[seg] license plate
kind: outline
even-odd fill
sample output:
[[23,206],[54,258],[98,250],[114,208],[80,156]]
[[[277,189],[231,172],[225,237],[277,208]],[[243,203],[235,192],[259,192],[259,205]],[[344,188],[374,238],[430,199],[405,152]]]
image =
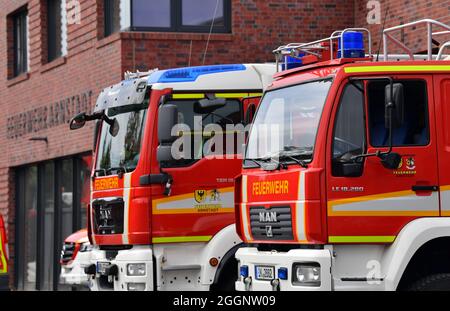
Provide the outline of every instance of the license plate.
[[256,279],[261,280],[271,280],[275,279],[275,268],[270,266],[256,266]]
[[97,273],[102,274],[100,275],[104,275],[106,271],[106,267],[107,268],[112,264],[109,262],[97,262]]

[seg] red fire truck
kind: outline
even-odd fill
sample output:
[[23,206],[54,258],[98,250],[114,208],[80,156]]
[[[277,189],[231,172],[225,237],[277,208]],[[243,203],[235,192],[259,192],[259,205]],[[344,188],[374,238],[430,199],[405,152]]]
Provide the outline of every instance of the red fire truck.
[[[240,278],[236,283],[237,290],[403,290],[450,289],[450,97],[450,63],[443,54],[450,42],[434,47],[450,30],[449,26],[433,20],[423,20],[383,30],[384,55],[377,56],[363,48],[373,42],[367,29],[347,29],[333,33],[331,37],[306,44],[290,44],[274,50],[283,71],[276,74],[274,81],[264,94],[253,122],[246,148],[242,173],[236,180],[236,225],[238,233],[247,245],[237,251]],[[426,52],[416,53],[397,37],[398,33],[412,29],[425,30]],[[390,54],[389,44],[404,50],[406,54]]]
[[6,230],[2,216],[0,214],[0,291],[9,289],[8,266],[8,242],[7,237]]
[[234,257],[235,250],[241,242],[234,227],[234,177],[239,174],[242,162],[239,139],[244,131],[244,123],[251,119],[264,87],[270,83],[276,70],[275,64],[236,64],[193,67],[128,74],[125,81],[105,89],[99,96],[93,114],[79,114],[71,122],[71,129],[82,127],[86,121],[97,120],[89,221],[89,236],[94,248],[90,254],[92,264],[84,269],[91,278],[91,290],[188,290],[234,289],[237,265]]

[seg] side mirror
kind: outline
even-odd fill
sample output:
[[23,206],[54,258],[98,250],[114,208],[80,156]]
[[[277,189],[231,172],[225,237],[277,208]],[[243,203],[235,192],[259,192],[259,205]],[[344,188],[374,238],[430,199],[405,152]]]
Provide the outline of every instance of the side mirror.
[[403,125],[404,119],[404,86],[400,83],[395,83],[389,84],[385,87],[385,127],[389,129],[392,123],[392,127],[399,127]]
[[110,125],[109,132],[113,137],[116,137],[120,129],[119,123],[118,122],[116,118],[114,118],[111,123]]
[[202,99],[198,101],[194,104],[194,112],[200,114],[210,113],[226,105],[226,99],[224,98],[215,98],[211,99]]
[[159,163],[170,162],[174,161],[175,160],[172,154],[171,148],[172,150],[172,145],[161,145],[157,147],[157,160]]
[[355,161],[343,162],[337,161],[333,161],[332,168],[333,176],[344,177],[358,177],[362,176],[363,170],[363,162]]
[[165,105],[161,105],[158,110],[158,140],[160,144],[171,144],[176,140],[177,136],[172,136],[171,132],[173,127],[178,124],[178,109],[176,105],[168,104]]
[[70,124],[70,129],[72,130],[76,130],[81,128],[84,127],[84,126],[86,122],[86,114],[87,113],[83,112],[81,113],[80,113],[71,119]]
[[247,109],[244,122],[245,122],[245,125],[251,124],[253,120],[256,110],[256,106],[254,104],[250,104]]
[[383,166],[388,169],[397,169],[399,166],[401,162],[401,157],[398,153],[390,152],[392,153],[378,155],[380,156],[379,157]]

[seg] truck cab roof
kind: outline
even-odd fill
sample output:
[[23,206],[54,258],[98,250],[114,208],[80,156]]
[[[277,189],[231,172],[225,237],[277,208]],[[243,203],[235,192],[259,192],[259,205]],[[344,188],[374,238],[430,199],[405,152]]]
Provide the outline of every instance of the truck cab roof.
[[276,71],[276,64],[232,64],[190,67],[162,70],[152,70],[147,73],[128,74],[130,78],[114,85],[106,88],[101,92],[97,100],[94,110],[96,112],[112,107],[142,103],[146,92],[147,86],[158,90],[170,88],[176,91],[213,91],[256,90],[260,91],[270,84]]

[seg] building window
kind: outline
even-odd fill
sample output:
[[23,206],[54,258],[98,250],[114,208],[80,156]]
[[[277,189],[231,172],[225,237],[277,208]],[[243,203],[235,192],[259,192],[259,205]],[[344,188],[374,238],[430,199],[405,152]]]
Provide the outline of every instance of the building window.
[[90,169],[92,158],[90,154],[84,154],[64,159],[58,159],[16,169],[16,214],[15,277],[15,285],[18,290],[52,290],[71,289],[67,284],[61,284],[60,273],[60,259],[63,242],[69,235],[78,230],[87,226],[87,207],[90,197]]
[[47,40],[48,48],[47,61],[50,62],[62,56],[66,55],[67,51],[67,22],[66,5],[66,1],[60,0],[47,0]]
[[152,5],[153,2],[142,0],[131,0],[131,29],[137,31],[162,31],[185,32],[200,32],[227,33],[231,31],[231,0],[159,0],[157,5]]
[[13,26],[13,35],[14,41],[13,45],[14,55],[14,76],[17,76],[28,71],[28,27],[27,22],[28,18],[26,10],[22,10],[12,16]]
[[104,0],[104,37],[106,37],[120,30],[120,0]]

